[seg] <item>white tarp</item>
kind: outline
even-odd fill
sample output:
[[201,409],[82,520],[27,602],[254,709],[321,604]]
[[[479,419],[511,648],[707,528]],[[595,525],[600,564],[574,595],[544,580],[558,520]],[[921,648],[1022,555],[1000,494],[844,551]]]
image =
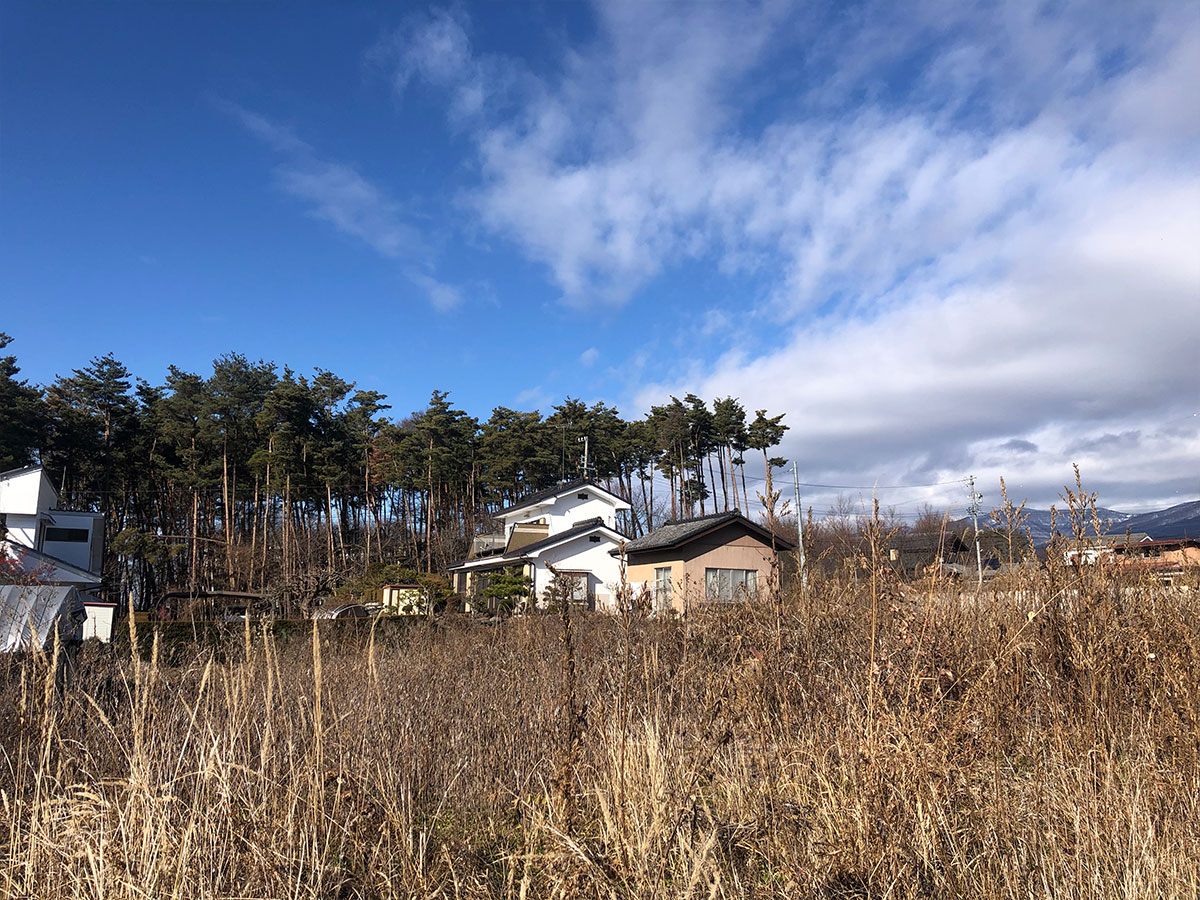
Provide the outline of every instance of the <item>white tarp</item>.
[[86,611],[79,592],[74,586],[2,584],[0,588],[0,652],[11,652],[30,649],[38,645],[46,647],[52,644],[56,629],[63,640],[70,639],[77,627],[86,617]]

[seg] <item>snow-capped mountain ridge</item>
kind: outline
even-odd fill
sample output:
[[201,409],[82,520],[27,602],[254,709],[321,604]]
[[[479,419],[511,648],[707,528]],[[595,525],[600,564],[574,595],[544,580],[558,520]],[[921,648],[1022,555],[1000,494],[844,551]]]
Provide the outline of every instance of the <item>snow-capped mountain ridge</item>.
[[[1096,508],[1096,515],[1102,534],[1146,533],[1155,539],[1200,538],[1200,500],[1194,500],[1151,512],[1132,514],[1105,508]],[[1029,531],[1036,544],[1048,542],[1056,530],[1059,535],[1071,536],[1072,527],[1067,510],[1057,508],[1052,529],[1051,512],[1047,509],[1025,509],[1023,515],[1027,516],[1023,528]],[[980,517],[980,528],[1002,528],[1004,523],[989,516]],[[1093,523],[1089,512],[1085,527],[1086,534],[1093,534]],[[970,519],[960,519],[955,525],[970,525]]]

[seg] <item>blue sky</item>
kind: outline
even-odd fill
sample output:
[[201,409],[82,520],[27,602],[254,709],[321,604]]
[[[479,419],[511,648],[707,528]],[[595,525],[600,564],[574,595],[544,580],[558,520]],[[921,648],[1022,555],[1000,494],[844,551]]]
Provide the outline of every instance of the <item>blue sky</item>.
[[[974,472],[986,486],[1004,474],[1023,496],[1048,504],[1079,461],[1110,507],[1156,505],[1200,496],[1200,362],[1200,103],[1200,17],[1190,4],[869,4],[616,3],[407,6],[355,4],[4,4],[0,17],[0,317],[26,377],[43,384],[109,350],[139,376],[160,382],[169,363],[198,371],[229,350],[309,371],[316,365],[388,394],[397,413],[420,407],[436,387],[481,417],[496,405],[543,409],[567,395],[614,403],[629,415],[686,390],[788,413],[784,454],[799,461],[806,483],[926,485]],[[961,503],[955,489],[901,490],[884,501]],[[811,490],[819,509],[834,493]]]

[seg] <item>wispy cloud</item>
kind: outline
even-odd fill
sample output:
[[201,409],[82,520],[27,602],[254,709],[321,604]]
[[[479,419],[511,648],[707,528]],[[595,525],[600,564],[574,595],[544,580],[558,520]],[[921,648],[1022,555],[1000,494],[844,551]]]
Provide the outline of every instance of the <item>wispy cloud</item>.
[[540,385],[520,391],[513,400],[519,408],[531,408],[543,411],[549,410],[553,402],[553,397]]
[[461,290],[455,286],[444,283],[429,275],[414,269],[407,269],[406,274],[411,281],[425,292],[430,302],[437,311],[445,312],[457,308],[462,302],[463,298]]
[[312,145],[298,137],[290,128],[229,101],[218,101],[218,106],[281,157],[274,171],[275,182],[282,191],[305,204],[310,215],[331,225],[339,232],[361,242],[385,258],[404,262],[404,276],[426,294],[434,308],[444,312],[459,306],[462,297],[457,288],[438,281],[431,272],[434,267],[432,251],[418,229],[406,221],[405,210],[378,186],[349,165],[321,157]]
[[457,127],[466,127],[523,78],[520,68],[502,57],[477,55],[473,50],[467,33],[470,23],[465,14],[457,10],[429,10],[410,15],[402,26],[388,34],[367,52],[366,61],[369,66],[381,70],[388,76],[395,91],[402,95],[414,81],[432,85],[448,93],[450,100],[446,107],[449,121]]
[[579,356],[579,361],[582,366],[587,367],[593,366],[600,356],[600,351],[594,347],[590,347],[582,352]]

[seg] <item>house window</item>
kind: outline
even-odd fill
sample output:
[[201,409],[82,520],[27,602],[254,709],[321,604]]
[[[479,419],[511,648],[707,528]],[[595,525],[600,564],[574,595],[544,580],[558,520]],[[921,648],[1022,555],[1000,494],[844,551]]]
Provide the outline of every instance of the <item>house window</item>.
[[706,595],[710,601],[721,602],[730,602],[752,598],[757,595],[757,584],[758,574],[757,570],[746,570],[706,568],[705,575]]
[[588,494],[584,493],[581,493],[577,494],[577,499],[582,500],[587,500],[588,498]]
[[87,543],[89,539],[89,533],[87,529],[54,527],[46,527],[44,535],[44,541],[49,542],[76,543]]
[[670,606],[672,598],[672,570],[670,566],[655,568],[654,600],[657,608],[666,608]]

